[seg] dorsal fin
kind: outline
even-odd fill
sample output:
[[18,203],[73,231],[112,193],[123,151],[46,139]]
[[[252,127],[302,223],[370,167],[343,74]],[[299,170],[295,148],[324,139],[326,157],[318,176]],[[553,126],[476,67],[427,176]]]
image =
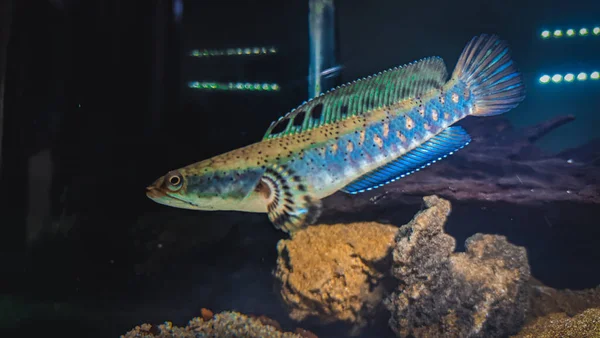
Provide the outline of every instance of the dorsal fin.
[[362,176],[349,184],[341,190],[346,193],[355,194],[375,189],[409,175],[446,157],[461,149],[470,143],[471,139],[468,133],[461,126],[454,126],[446,129],[426,142],[395,160],[367,174]]
[[431,57],[398,67],[340,86],[304,103],[275,122],[268,128],[263,139],[268,139],[301,132],[327,124],[336,122],[352,116],[362,114],[371,110],[395,104],[405,99],[421,95],[433,89],[442,87],[447,77],[447,71],[443,60],[438,57]]

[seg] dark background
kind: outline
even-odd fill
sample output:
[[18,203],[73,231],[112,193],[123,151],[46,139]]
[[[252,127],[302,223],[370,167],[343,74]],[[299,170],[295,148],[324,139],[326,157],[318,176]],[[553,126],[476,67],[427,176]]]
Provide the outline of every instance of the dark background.
[[[304,1],[185,1],[182,22],[175,20],[172,1],[67,0],[59,1],[26,0],[13,2],[7,53],[0,186],[0,207],[4,272],[0,285],[2,294],[21,297],[31,304],[74,304],[89,309],[97,321],[110,312],[117,318],[98,331],[98,336],[117,335],[144,321],[159,322],[169,319],[182,324],[206,306],[221,311],[235,309],[273,316],[286,323],[278,304],[272,300],[270,273],[275,257],[275,242],[286,235],[275,231],[261,215],[249,216],[259,227],[236,226],[225,238],[164,264],[160,272],[147,277],[133,268],[150,254],[132,248],[146,234],[131,230],[140,215],[165,210],[145,197],[144,187],[169,170],[260,140],[270,122],[307,99],[308,47],[308,3]],[[600,36],[543,41],[538,37],[542,29],[592,27],[600,24],[600,3],[596,1],[448,1],[426,2],[344,0],[336,3],[339,64],[343,66],[339,84],[427,56],[438,55],[445,59],[450,72],[465,44],[474,34],[495,32],[509,41],[528,88],[528,100],[507,115],[517,126],[528,125],[557,115],[575,114],[578,120],[541,140],[541,146],[549,152],[580,145],[599,135],[600,119],[598,112],[600,84],[592,82],[541,86],[536,80],[543,74],[600,70]],[[584,237],[574,214],[570,224],[536,227],[521,210],[514,229],[448,226],[460,240],[477,231],[512,234],[509,239],[528,248],[538,264],[532,263],[533,274],[549,286],[579,288],[596,286],[600,280],[600,269],[590,270],[590,263],[600,258],[587,241],[581,252],[574,248]],[[77,220],[66,236],[46,231],[34,245],[26,245],[28,196],[36,191],[36,181],[29,178],[28,159],[44,149],[51,153],[50,219],[57,220],[64,214],[77,215]],[[268,82],[280,83],[280,92],[203,92],[186,87],[190,80]],[[191,49],[267,46],[274,45],[280,51],[274,56],[217,58],[206,61],[187,56]],[[205,213],[176,212],[182,215],[201,218]],[[407,220],[419,208],[406,207]],[[493,216],[478,210],[472,218]],[[90,327],[78,320],[66,325]],[[232,213],[217,213],[224,221]],[[24,328],[39,322],[21,322]],[[252,282],[243,278],[256,275]]]

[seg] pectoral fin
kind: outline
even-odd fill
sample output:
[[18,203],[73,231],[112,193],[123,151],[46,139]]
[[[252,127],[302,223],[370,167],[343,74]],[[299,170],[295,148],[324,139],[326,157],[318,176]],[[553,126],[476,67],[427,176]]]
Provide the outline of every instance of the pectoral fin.
[[267,169],[261,178],[260,187],[267,200],[268,217],[277,229],[292,233],[314,223],[318,218],[321,212],[321,201],[313,197],[310,192],[310,188],[302,177],[294,174],[293,171],[283,166],[274,166]]

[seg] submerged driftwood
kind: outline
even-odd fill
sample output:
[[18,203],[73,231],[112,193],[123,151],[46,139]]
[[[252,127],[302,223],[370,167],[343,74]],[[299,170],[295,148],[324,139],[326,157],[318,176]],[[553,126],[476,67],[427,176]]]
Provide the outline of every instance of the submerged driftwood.
[[507,119],[501,116],[492,118],[470,118],[461,123],[473,138],[473,142],[463,150],[446,159],[409,176],[375,190],[356,195],[336,194],[326,200],[328,211],[350,212],[363,209],[369,204],[405,204],[420,203],[420,197],[433,194],[457,201],[473,201],[505,202],[523,205],[537,205],[550,202],[572,202],[586,204],[600,204],[600,193],[598,187],[600,176],[600,149],[594,146],[598,140],[584,146],[552,155],[546,154],[534,144],[540,137],[575,119],[569,115],[555,118],[525,129],[515,130]]

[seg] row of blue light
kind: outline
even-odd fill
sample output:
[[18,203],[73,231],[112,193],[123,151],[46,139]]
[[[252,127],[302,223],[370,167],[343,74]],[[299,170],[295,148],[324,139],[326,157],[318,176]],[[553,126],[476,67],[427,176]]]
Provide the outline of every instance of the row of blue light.
[[559,83],[563,81],[568,82],[572,82],[576,79],[579,81],[584,81],[588,79],[595,80],[600,80],[600,72],[596,71],[589,74],[582,72],[576,75],[572,73],[568,73],[563,76],[562,74],[556,74],[552,76],[548,75],[544,75],[539,78],[539,83],[546,84],[551,82],[555,83]]
[[591,33],[596,36],[600,36],[600,27],[595,27],[591,29],[586,28],[582,28],[577,31],[574,29],[567,29],[564,33],[562,29],[557,29],[553,31],[545,30],[541,32],[541,38],[547,39],[551,37],[559,38],[565,36],[570,37],[574,37],[578,35],[581,36],[587,36]]

